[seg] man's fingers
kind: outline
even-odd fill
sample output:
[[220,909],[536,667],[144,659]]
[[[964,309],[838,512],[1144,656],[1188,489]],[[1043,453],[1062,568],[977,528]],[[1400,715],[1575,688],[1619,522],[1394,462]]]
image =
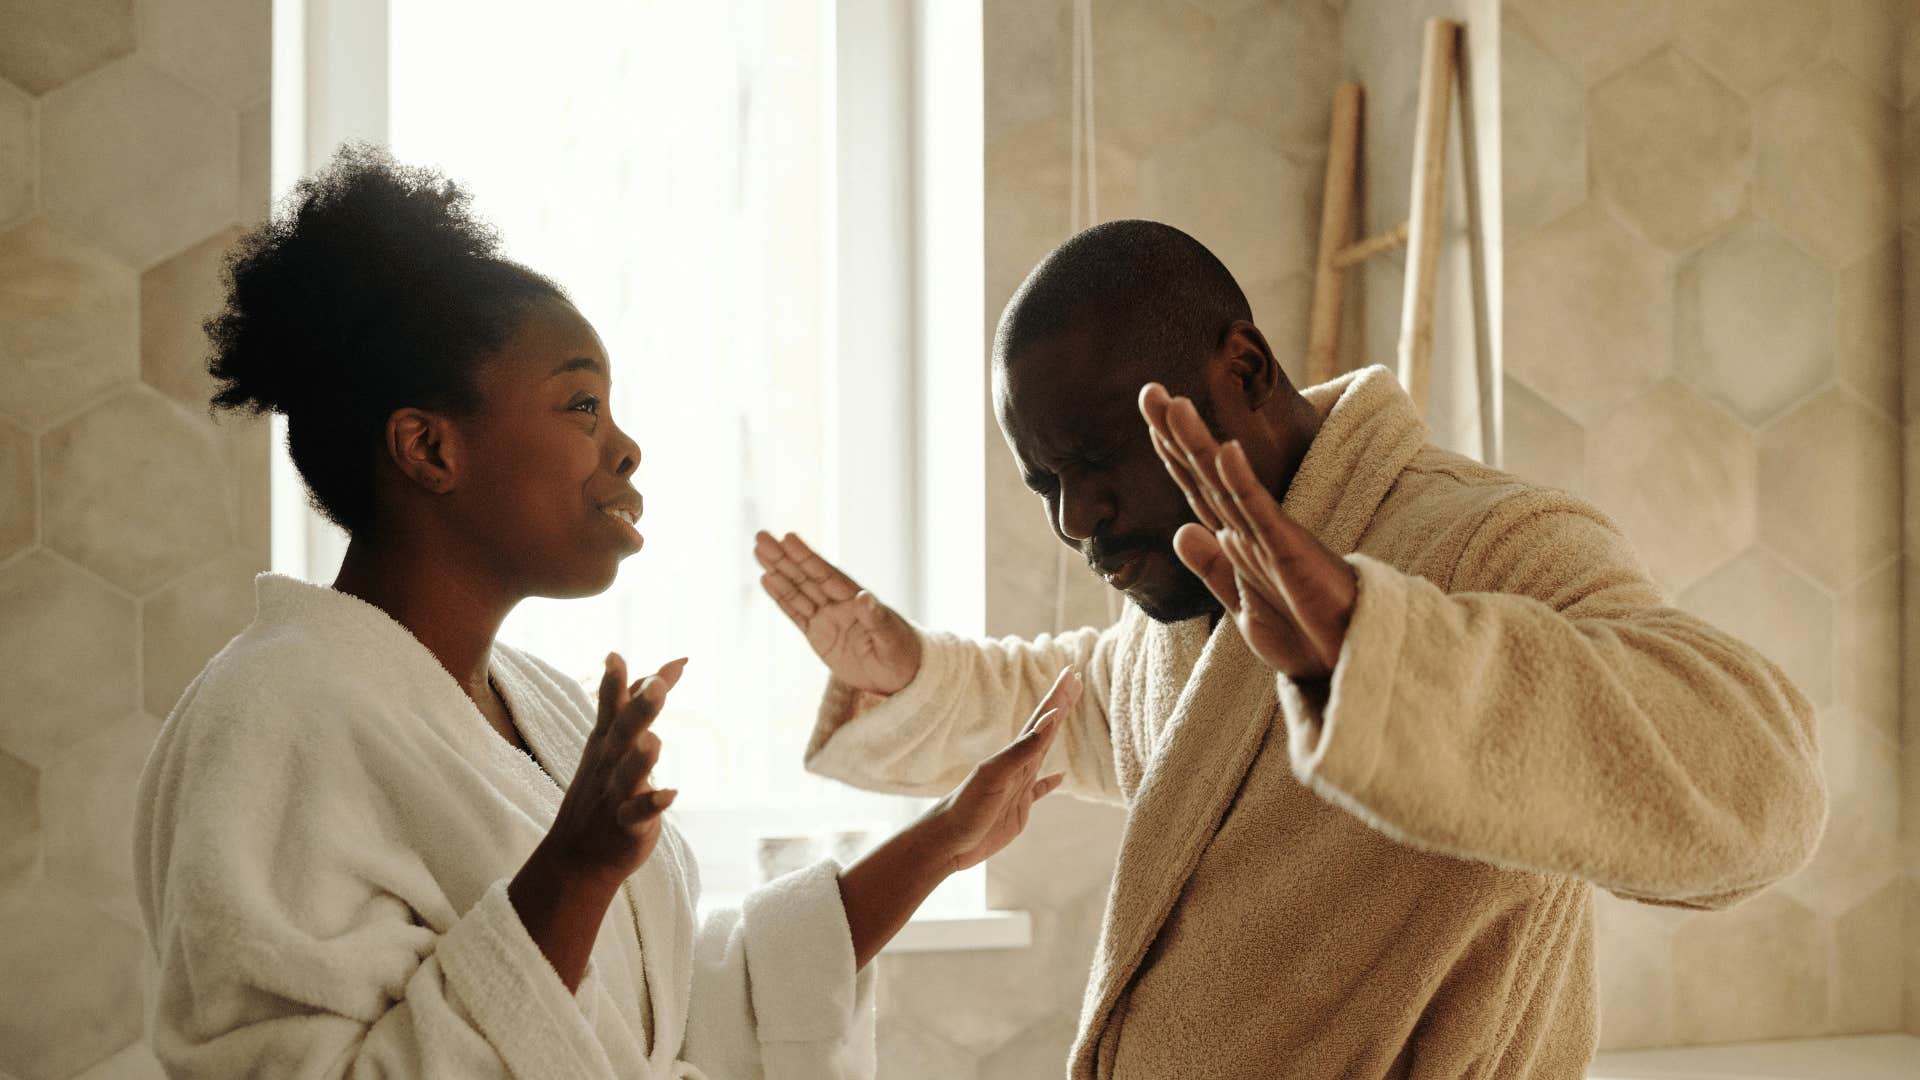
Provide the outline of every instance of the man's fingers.
[[1240,515],[1218,481],[1216,467],[1220,447],[1191,400],[1177,396],[1168,404],[1167,417],[1171,441],[1175,449],[1184,456],[1188,468],[1194,475],[1194,483],[1207,503],[1216,521],[1237,527],[1245,527],[1238,519]]
[[673,804],[679,793],[674,789],[659,789],[644,792],[623,802],[616,811],[616,821],[623,829],[633,829],[657,817]]
[[1316,543],[1308,532],[1288,515],[1256,476],[1241,444],[1235,440],[1226,445],[1216,459],[1216,471],[1219,483],[1228,495],[1241,521],[1238,526],[1258,548],[1275,561],[1276,569],[1285,570],[1284,556],[1297,551],[1304,545]]
[[808,623],[819,608],[809,599],[786,577],[776,572],[768,572],[760,578],[763,587],[788,616],[803,630],[807,629]]
[[1149,434],[1156,453],[1198,518],[1211,529],[1218,528],[1220,523],[1204,493],[1200,490],[1197,479],[1188,467],[1186,456],[1157,430],[1150,429]]
[[788,533],[782,543],[784,548],[797,556],[796,560],[801,570],[808,579],[818,585],[827,596],[836,601],[852,599],[863,590],[847,575],[817,553],[796,534]]
[[1190,523],[1181,528],[1174,536],[1174,548],[1183,563],[1199,577],[1209,590],[1229,612],[1238,611],[1240,600],[1231,563],[1212,532],[1201,525]]

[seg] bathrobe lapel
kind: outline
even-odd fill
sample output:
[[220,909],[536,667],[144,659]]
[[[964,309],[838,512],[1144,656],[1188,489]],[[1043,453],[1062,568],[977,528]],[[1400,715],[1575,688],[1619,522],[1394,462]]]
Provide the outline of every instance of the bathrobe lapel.
[[[1232,620],[1223,618],[1213,631],[1164,722],[1135,718],[1148,738],[1135,744],[1135,753],[1146,756],[1121,843],[1099,951],[1085,1004],[1083,1051],[1090,1044],[1096,1059],[1095,1075],[1109,1075],[1117,1046],[1125,993],[1232,804],[1278,716],[1278,692],[1273,670],[1249,650]],[[1389,371],[1375,366],[1308,390],[1307,397],[1326,418],[1283,502],[1284,509],[1338,555],[1351,554],[1392,484],[1424,444],[1427,429]],[[1149,625],[1145,633],[1176,638],[1189,628]],[[1151,704],[1152,695],[1139,695],[1136,703]]]
[[[623,885],[620,899],[639,939],[650,1014],[646,1019],[647,1052],[651,1071],[658,1076],[672,1076],[675,1058],[684,1040],[687,1019],[679,1003],[691,1000],[691,943],[693,931],[689,904],[679,900],[688,889],[679,868],[685,861],[672,831],[663,830],[658,850]],[[491,669],[524,740],[545,772],[544,785],[553,794],[554,809],[574,776],[584,748],[586,733],[547,704],[555,697],[526,684],[523,679],[542,677],[536,672],[525,672],[496,652]]]

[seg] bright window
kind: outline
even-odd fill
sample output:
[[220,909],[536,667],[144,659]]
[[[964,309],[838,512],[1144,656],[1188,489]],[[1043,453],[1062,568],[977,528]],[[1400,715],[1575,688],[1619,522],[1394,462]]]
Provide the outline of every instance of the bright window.
[[[930,351],[948,368],[978,362],[978,310],[927,305],[917,252],[956,244],[953,224],[923,201],[913,163],[939,151],[910,122],[914,103],[952,98],[914,85],[909,7],[816,0],[727,0],[713,3],[551,0],[533,7],[438,0],[392,0],[383,21],[359,3],[278,0],[276,13],[305,30],[298,45],[277,37],[277,55],[306,65],[291,81],[303,95],[304,148],[276,144],[276,180],[324,161],[341,137],[383,138],[401,161],[436,167],[473,193],[477,213],[500,228],[507,254],[557,279],[600,333],[614,362],[613,414],[641,445],[646,545],[600,598],[523,603],[500,635],[594,684],[603,654],[617,648],[637,671],[683,653],[694,659],[659,726],[668,748],[659,776],[683,791],[675,816],[699,853],[708,890],[728,893],[751,885],[756,835],[892,829],[918,811],[918,802],[866,794],[806,775],[798,763],[826,674],[778,609],[761,594],[749,546],[755,528],[798,531],[838,555],[881,597],[951,627],[969,575],[932,572],[918,557],[930,527],[944,552],[979,530],[978,515],[954,528],[952,505],[929,512],[912,493],[946,453],[977,470],[978,448],[930,446],[918,433],[934,393],[952,395],[952,374],[921,377]],[[315,580],[331,580],[340,539],[278,497],[275,563]],[[923,341],[929,325],[966,327],[935,351]],[[946,891],[949,904],[978,900],[978,880]],[[940,272],[977,276],[977,205],[972,258]]]

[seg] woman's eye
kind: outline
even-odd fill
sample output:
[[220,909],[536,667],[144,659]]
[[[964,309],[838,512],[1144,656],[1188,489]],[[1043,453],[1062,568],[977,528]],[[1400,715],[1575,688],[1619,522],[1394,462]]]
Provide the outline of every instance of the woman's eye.
[[569,408],[574,411],[581,411],[591,415],[597,416],[601,402],[597,397],[588,396],[577,401]]

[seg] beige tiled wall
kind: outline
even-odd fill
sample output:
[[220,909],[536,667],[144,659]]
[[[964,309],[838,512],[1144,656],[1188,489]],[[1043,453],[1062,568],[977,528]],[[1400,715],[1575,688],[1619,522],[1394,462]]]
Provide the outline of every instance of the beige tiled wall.
[[265,205],[269,0],[74,1],[8,6],[0,36],[0,657],[0,972],[0,1074],[24,1080],[158,1076],[141,1042],[142,942],[130,884],[133,785],[157,725],[201,663],[252,613],[250,576],[267,562],[266,426],[210,420],[200,320],[217,304],[219,258],[236,225],[260,217]]
[[1611,1047],[1892,1030],[1902,1025],[1902,957],[1903,907],[1918,907],[1900,863],[1901,270],[1897,110],[1903,101],[1898,47],[1912,15],[1905,0],[1503,0],[1501,36],[1508,467],[1592,497],[1632,534],[1655,576],[1684,606],[1743,636],[1781,663],[1817,707],[1832,797],[1832,825],[1813,864],[1779,888],[1727,914],[1684,914],[1602,898],[1599,922],[1604,1044]]
[[1900,100],[1902,107],[1900,151],[1902,185],[1903,317],[1886,328],[1897,342],[1904,330],[1903,414],[1904,418],[1904,525],[1905,584],[1903,661],[1893,675],[1903,680],[1901,740],[1903,756],[1902,832],[1903,842],[1905,962],[1905,1027],[1909,1033],[1920,1035],[1920,4],[1911,4],[1898,37],[1901,61]]

